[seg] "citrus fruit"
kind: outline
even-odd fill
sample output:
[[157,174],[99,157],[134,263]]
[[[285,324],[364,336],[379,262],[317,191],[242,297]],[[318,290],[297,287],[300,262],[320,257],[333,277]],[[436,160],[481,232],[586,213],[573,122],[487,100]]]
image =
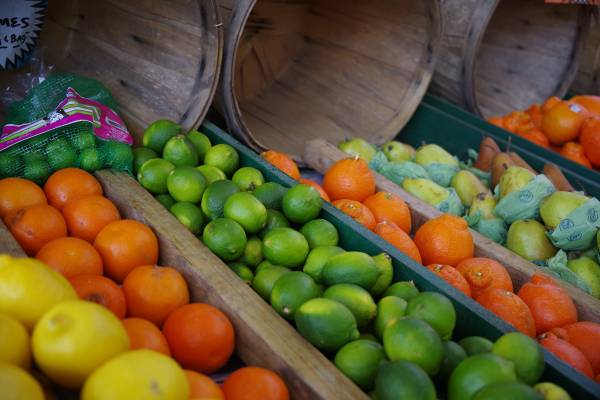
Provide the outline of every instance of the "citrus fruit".
[[142,165],[147,161],[156,158],[160,158],[158,154],[153,150],[149,148],[145,147],[139,147],[132,150],[133,156],[133,174],[137,174]]
[[34,183],[28,180],[20,178],[5,178],[0,180],[0,218],[3,219],[8,213],[28,206],[37,205],[42,205],[47,204],[46,196],[42,189]]
[[163,267],[155,265],[143,265],[135,268],[129,273],[123,282],[122,288],[126,298],[128,307],[128,316],[146,319],[160,326],[174,310],[184,305],[189,303],[189,294],[186,282],[182,275],[178,271],[171,267]]
[[0,179],[3,178],[9,177],[13,175],[13,171],[20,171],[23,167],[21,160],[16,151],[14,152],[6,151],[0,152]]
[[184,370],[184,372],[188,381],[190,392],[190,399],[207,400],[225,400],[224,395],[219,385],[208,376],[191,370]]
[[4,362],[0,362],[0,397],[4,400],[43,400],[46,398],[40,384],[28,373],[20,367]]
[[564,157],[582,165],[587,168],[592,168],[592,165],[590,161],[585,155],[585,148],[581,144],[573,142],[566,142],[560,150],[560,154]]
[[384,221],[377,224],[374,228],[374,232],[380,236],[406,255],[411,258],[416,262],[420,264],[422,263],[422,257],[415,243],[408,234],[399,228],[395,223]]
[[216,167],[223,171],[227,176],[231,176],[237,169],[239,165],[239,155],[233,147],[227,144],[217,144],[209,149],[205,155],[204,164]]
[[377,340],[376,336],[371,333],[361,333],[359,339],[366,340],[375,341],[373,342],[379,343],[378,338]]
[[130,350],[145,349],[153,350],[169,356],[171,355],[166,339],[162,333],[156,325],[149,321],[144,319],[132,317],[122,320],[123,325],[127,332],[130,342]]
[[301,178],[298,180],[300,184],[303,184],[311,186],[317,190],[323,200],[329,202],[331,201],[328,195],[325,191],[320,185],[313,181],[309,179]]
[[403,281],[401,282],[396,282],[389,286],[383,294],[383,296],[392,296],[399,297],[407,301],[408,301],[415,297],[419,292],[415,285],[413,281]]
[[489,340],[483,337],[477,336],[469,336],[459,340],[458,344],[464,349],[468,356],[472,356],[478,354],[491,352],[493,347],[493,343]]
[[228,264],[228,267],[234,272],[247,284],[251,285],[254,279],[254,274],[250,268],[244,264],[240,262],[233,262]]
[[375,218],[367,207],[358,201],[346,199],[340,199],[332,202],[334,206],[360,224],[364,226],[369,230],[373,230],[377,224]]
[[51,241],[45,244],[36,254],[36,258],[57,271],[67,278],[83,274],[96,274],[101,275],[103,271],[102,259],[98,253],[92,245],[84,240],[73,237],[63,237]]
[[183,135],[176,135],[167,141],[163,149],[162,155],[164,159],[171,162],[177,167],[187,166],[194,167],[198,165],[199,159],[196,149],[190,140],[189,140]]
[[322,279],[322,270],[324,266],[328,259],[335,255],[343,253],[345,251],[341,248],[336,246],[320,246],[322,247],[317,247],[311,250],[307,257],[302,271],[308,274],[318,283],[321,283]]
[[472,400],[500,400],[512,398],[512,399],[527,400],[544,400],[545,397],[528,385],[521,383],[496,383],[494,384],[488,385],[476,393]]
[[474,249],[473,238],[469,230],[465,220],[453,215],[446,214],[425,222],[417,231],[414,237],[414,241],[422,257],[424,265],[437,264],[441,264],[455,266],[465,259],[473,257]]
[[525,302],[512,292],[498,288],[491,288],[482,292],[476,299],[480,304],[522,332],[531,337],[535,337],[536,327],[532,314]]
[[[263,269],[267,269],[273,267],[275,267],[275,265],[266,260],[264,260],[256,267],[255,272],[257,274],[263,270]],[[289,271],[289,269],[285,268],[285,269]],[[284,268],[283,266],[282,268]]]
[[44,313],[55,305],[64,301],[77,299],[77,295],[67,280],[59,273],[35,259],[16,258],[6,255],[0,255],[0,311],[22,322],[29,331]]
[[322,298],[316,298],[306,302],[300,306],[296,313],[295,318],[296,326],[301,335],[316,347],[321,350],[328,351],[336,351],[351,340],[358,339],[360,334],[357,329],[355,317],[349,309],[340,303],[333,300]]
[[250,193],[244,192],[238,192],[240,193],[235,193],[228,197],[223,208],[224,216],[240,224],[247,233],[256,233],[266,225],[267,211],[264,205]]
[[168,194],[160,194],[155,197],[158,202],[164,207],[168,209],[176,203],[176,201]]
[[69,235],[93,243],[98,233],[108,224],[120,219],[120,215],[118,210],[114,204],[108,199],[99,195],[92,195],[77,198],[68,202],[62,209],[62,213],[66,223]]
[[198,154],[199,162],[202,163],[204,159],[206,154],[212,145],[210,139],[204,134],[196,130],[191,130],[186,134],[186,138],[191,142],[196,150],[197,154]]
[[285,193],[282,200],[282,207],[284,215],[291,221],[296,223],[303,224],[314,219],[319,215],[323,202],[323,201],[317,190],[310,186],[306,185],[296,185]]
[[204,229],[202,238],[205,245],[214,253],[222,259],[226,261],[232,261],[239,258],[243,253],[247,243],[247,238],[244,230],[241,225],[231,219],[223,218],[217,218],[209,223]]
[[33,256],[47,243],[55,239],[67,236],[67,229],[65,221],[63,217],[57,209],[49,205],[37,205],[29,206],[16,210],[12,211],[6,215],[4,221],[11,233],[23,249],[28,255]]
[[266,259],[273,264],[291,268],[297,267],[303,264],[309,252],[309,246],[307,241],[302,234],[295,230],[290,228],[274,228],[267,233],[263,240],[263,253]]
[[270,302],[272,291],[275,284],[282,276],[291,272],[289,269],[280,266],[273,265],[269,266],[266,266],[257,270],[255,277],[252,283],[253,289],[266,301]]
[[262,202],[267,209],[282,210],[282,201],[283,197],[288,190],[288,189],[281,185],[277,183],[273,182],[267,182],[257,187],[253,192],[254,196]]
[[83,131],[69,137],[70,142],[73,147],[79,151],[95,146],[95,135],[90,131]]
[[253,399],[270,400],[289,400],[290,396],[286,385],[279,375],[272,371],[258,367],[249,366],[243,367],[235,371],[226,378],[223,384],[223,392],[227,400],[249,400]]
[[600,167],[600,117],[589,118],[583,122],[581,133],[579,140],[584,149],[585,155],[594,167]]
[[352,283],[362,287],[368,290],[374,285],[378,278],[380,273],[378,268],[372,258],[365,253],[353,251],[349,251],[333,256],[327,260],[322,270],[322,280],[327,285],[332,285],[340,283]]
[[201,208],[205,215],[212,220],[223,217],[225,203],[228,198],[239,191],[238,187],[232,182],[228,180],[219,180],[208,185],[202,196]]
[[133,160],[133,156],[131,148],[128,144],[117,141],[108,140],[104,142],[100,147],[99,151],[102,156],[103,166],[105,168],[112,168],[122,170],[131,170]]
[[336,301],[346,306],[354,315],[359,328],[367,325],[375,316],[377,312],[377,306],[368,291],[359,286],[352,284],[337,284],[331,286],[324,291],[323,297]]
[[50,142],[46,147],[46,155],[49,166],[53,170],[58,170],[73,166],[77,159],[77,151],[64,139],[57,139]]
[[456,268],[447,265],[433,264],[426,267],[433,272],[438,276],[444,280],[449,284],[457,289],[467,296],[471,298],[471,289],[468,283],[465,279]]
[[175,165],[169,161],[159,158],[146,161],[140,168],[137,174],[137,179],[145,189],[154,194],[163,194],[168,192],[167,183],[167,179],[170,173],[175,169]]
[[294,179],[298,180],[300,177],[300,173],[298,167],[289,155],[273,150],[269,150],[260,154],[261,157],[274,166]]
[[257,236],[252,236],[248,238],[244,253],[240,261],[245,264],[253,268],[259,265],[263,261],[262,246],[262,241]]
[[381,253],[373,257],[375,264],[379,270],[379,276],[377,280],[374,285],[369,289],[370,293],[374,296],[379,296],[388,289],[393,279],[394,270],[391,258],[387,253]]
[[203,194],[207,186],[207,182],[202,173],[193,167],[189,166],[184,166],[180,167],[176,167],[167,177],[167,189],[169,193],[176,201],[196,203],[200,202]]
[[412,317],[422,320],[429,324],[440,336],[443,340],[447,340],[451,337],[456,324],[456,312],[452,303],[446,296],[435,292],[421,292],[409,301],[406,311],[406,315]]
[[452,372],[463,360],[467,358],[467,354],[463,348],[457,343],[451,340],[443,341],[444,353],[444,358],[441,365],[439,373],[446,381]]
[[442,341],[436,331],[426,323],[418,319],[410,317],[404,317],[394,321],[386,327],[383,333],[383,344],[387,357],[392,361],[401,360],[414,362],[430,375],[434,375],[438,372],[444,357],[444,351]]
[[28,332],[21,322],[6,314],[0,312],[0,363],[10,363],[25,369],[29,368],[31,364],[31,359],[30,340]]
[[271,291],[270,300],[271,304],[276,311],[286,319],[293,320],[297,309],[304,303],[309,300],[321,296],[321,290],[311,277],[303,272],[295,271],[283,275],[275,281]]
[[363,201],[363,204],[369,208],[375,218],[376,222],[381,222],[386,221],[395,223],[398,227],[408,234],[411,234],[411,226],[412,226],[410,210],[404,201],[400,197],[388,192],[378,192]]
[[242,167],[235,172],[232,177],[232,181],[238,186],[241,191],[248,191],[252,192],[258,187],[264,184],[265,182],[263,175],[260,171],[255,168],[251,167]]
[[223,180],[227,179],[225,173],[216,167],[208,165],[202,165],[195,168],[202,173],[209,185],[210,184],[219,180]]
[[83,170],[76,168],[65,168],[53,173],[48,179],[44,186],[44,191],[48,199],[49,204],[60,210],[70,201],[79,197],[87,195],[102,195],[103,191],[101,186],[97,180],[89,173]]
[[512,280],[505,267],[498,262],[492,259],[480,257],[466,259],[460,262],[456,267],[458,271],[466,280],[471,290],[473,297],[476,298],[484,291],[491,288],[500,288],[509,291],[513,291],[513,287]]
[[360,340],[360,339],[348,343],[341,348],[335,355],[334,362],[337,368],[360,387],[364,390],[369,390],[373,388],[377,374],[380,362],[385,359],[385,353],[381,344],[370,340]]
[[[588,321],[582,321],[567,325],[557,329],[561,332],[555,334],[579,349],[583,353],[584,353],[590,362],[596,374],[600,373],[600,354],[595,350],[597,345],[600,341],[600,324]],[[555,333],[556,329],[554,329],[550,332]]]
[[407,302],[401,298],[393,296],[386,296],[381,299],[377,305],[377,311],[374,323],[374,329],[376,336],[380,339],[382,339],[386,328],[397,320],[405,316],[407,306]]
[[387,362],[381,363],[375,382],[375,393],[378,400],[416,399],[425,400],[434,400],[437,398],[435,388],[432,381],[424,370],[416,364],[411,362],[399,360],[397,361]]
[[476,393],[487,385],[498,383],[508,384],[509,383],[516,383],[517,379],[513,363],[495,355],[490,353],[472,355],[460,363],[454,370],[450,376],[448,383],[448,400],[468,400],[473,399]]
[[267,209],[267,221],[264,228],[260,232],[259,230],[258,237],[263,238],[270,231],[275,228],[286,228],[290,227],[289,221],[285,217],[280,211],[275,210],[271,209]]
[[81,394],[81,400],[99,400],[103,399],[120,400],[145,400],[159,397],[165,400],[189,399],[189,385],[185,374],[180,366],[173,359],[155,351],[143,349],[124,352],[105,363],[90,375],[83,388]]
[[300,232],[308,241],[310,249],[322,246],[337,246],[339,240],[339,236],[336,227],[330,222],[323,219],[315,219],[304,224],[300,230]]
[[534,390],[542,394],[546,400],[572,400],[571,396],[563,389],[557,385],[553,383],[547,382],[540,382],[533,386]]
[[323,187],[333,201],[343,199],[353,200],[361,202],[375,193],[375,179],[367,164],[364,160],[357,158],[350,158],[336,161],[328,170],[325,174],[323,180]]
[[55,382],[63,386],[71,388],[79,388],[93,371],[108,360],[129,349],[129,339],[126,331],[119,320],[106,308],[90,302],[78,300],[73,300],[58,304],[51,308],[39,321],[34,328],[32,336],[32,348],[35,361],[39,368]]
[[544,114],[542,121],[542,129],[549,139],[552,144],[557,145],[561,145],[577,138],[580,132],[583,121],[588,114],[586,108],[576,103],[563,101],[553,107]]
[[43,159],[38,159],[40,160],[25,161],[23,173],[24,178],[28,179],[40,185],[43,185],[51,174],[52,171],[49,166],[47,162]]
[[517,376],[520,381],[531,385],[538,382],[544,370],[544,359],[542,350],[535,340],[521,333],[516,332],[512,332],[504,335],[495,342],[492,348],[492,353],[501,357],[514,363]]
[[149,125],[144,132],[142,140],[143,142],[143,146],[151,149],[157,153],[162,154],[163,149],[168,140],[181,132],[181,126],[172,121],[166,120],[157,120]]
[[174,215],[178,220],[180,222],[194,234],[196,235],[201,233],[204,222],[204,218],[201,209],[194,204],[190,202],[178,202],[169,208],[170,213]]
[[235,345],[235,335],[233,326],[225,314],[211,305],[200,303],[192,303],[181,307],[172,312],[164,324],[163,331],[174,358],[184,367],[204,373],[211,373],[221,368],[226,364],[233,352]]
[[94,302],[103,306],[110,310],[120,319],[125,318],[127,310],[126,298],[121,287],[106,277],[99,275],[79,275],[70,278],[70,282],[77,293],[80,299]]
[[546,333],[539,336],[538,338],[540,345],[581,373],[591,379],[594,377],[592,367],[589,361],[584,354],[577,348],[568,342],[551,333]]

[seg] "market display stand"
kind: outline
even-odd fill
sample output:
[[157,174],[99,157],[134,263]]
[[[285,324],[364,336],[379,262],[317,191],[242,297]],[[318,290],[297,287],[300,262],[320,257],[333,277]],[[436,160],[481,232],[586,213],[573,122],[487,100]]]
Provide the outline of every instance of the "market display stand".
[[0,218],[0,253],[10,255],[16,257],[26,257],[25,253],[11,234],[5,224],[4,224]]

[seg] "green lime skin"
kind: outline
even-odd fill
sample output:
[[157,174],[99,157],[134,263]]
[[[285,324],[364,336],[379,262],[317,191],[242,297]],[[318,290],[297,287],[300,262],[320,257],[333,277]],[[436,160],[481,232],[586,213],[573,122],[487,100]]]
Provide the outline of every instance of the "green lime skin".
[[472,400],[504,400],[508,399],[529,400],[544,400],[544,396],[527,384],[519,383],[496,383],[486,386],[475,394]]
[[433,383],[425,371],[416,364],[411,362],[399,360],[398,361],[386,362],[381,363],[375,382],[375,391],[377,400],[398,400],[402,399],[411,400],[433,400],[437,399],[435,388]]
[[239,192],[231,195],[226,201],[224,207],[224,216],[237,222],[245,229],[247,233],[256,233],[262,229],[266,224],[267,218],[267,211],[263,204],[250,193],[244,192]]
[[258,236],[262,239],[270,231],[275,228],[291,227],[288,221],[283,214],[279,211],[272,209],[267,209],[267,220],[264,228],[259,231]]
[[162,204],[165,208],[169,209],[177,202],[168,194],[160,194],[155,197],[158,202]]
[[[255,275],[262,271],[264,269],[266,269],[272,267],[277,267],[275,265],[266,260],[263,260],[262,262],[258,264],[258,265],[255,269]],[[281,266],[277,266],[278,268],[279,267]]]
[[240,262],[232,262],[228,264],[229,268],[237,274],[246,284],[251,285],[254,278],[254,274],[250,268],[244,264]]
[[164,194],[168,192],[167,185],[167,179],[169,175],[176,167],[170,162],[166,160],[156,158],[158,159],[152,159],[147,161],[143,164],[138,172],[137,178],[140,183],[145,189],[154,194]]
[[238,169],[239,163],[239,155],[233,147],[227,144],[218,144],[211,147],[207,152],[204,159],[204,164],[213,166],[218,168],[224,172],[229,178]]
[[181,126],[172,121],[166,120],[157,120],[150,124],[146,129],[143,135],[143,146],[151,149],[158,154],[162,154],[164,146],[168,141],[170,139],[181,133]]
[[42,186],[51,174],[51,170],[47,162],[42,159],[38,159],[30,162],[26,162],[24,168],[23,174],[25,178],[30,180]]
[[54,170],[64,169],[65,168],[74,166],[77,160],[77,152],[69,143],[66,139],[57,139],[50,142],[46,147],[46,155],[49,166]]
[[194,146],[184,135],[178,135],[168,140],[162,152],[163,158],[173,163],[177,167],[188,166],[193,167],[197,166],[199,162],[198,155]]
[[315,219],[304,224],[300,230],[307,240],[311,249],[321,246],[337,246],[339,241],[339,235],[337,230],[331,222],[323,219]]
[[300,184],[288,190],[283,197],[282,202],[282,209],[285,216],[291,221],[296,223],[303,224],[316,218],[319,214],[322,207],[323,201],[318,191],[312,186]]
[[300,306],[296,313],[295,318],[296,326],[300,334],[317,348],[324,351],[336,351],[352,340],[356,340],[360,336],[354,316],[345,306],[338,302],[329,299],[321,298],[316,298],[306,302]]
[[219,180],[208,185],[202,196],[201,204],[201,208],[204,213],[209,219],[213,220],[224,216],[224,206],[227,199],[232,195],[239,192],[238,187],[229,180]]
[[9,150],[4,150],[6,151],[0,152],[0,179],[7,177],[14,176],[18,174],[23,168],[23,164],[19,156],[15,154]]
[[472,356],[478,354],[487,353],[491,352],[493,347],[493,343],[489,340],[483,337],[477,336],[470,336],[462,339],[457,342],[464,349],[468,356]]
[[331,285],[339,283],[350,283],[358,285],[368,290],[374,285],[378,278],[380,273],[371,256],[361,252],[350,251],[331,257],[325,264],[322,271],[322,281],[327,285]]
[[374,323],[374,327],[375,335],[381,340],[383,340],[385,329],[397,320],[405,316],[408,303],[403,298],[392,296],[386,296],[381,299],[377,305],[377,312]]
[[288,190],[288,189],[281,185],[277,183],[273,182],[266,182],[255,189],[253,193],[265,206],[266,208],[281,211],[282,207],[282,201],[283,197]]
[[539,381],[543,373],[545,365],[541,346],[533,339],[519,332],[510,332],[499,338],[492,346],[492,353],[497,355],[514,363],[517,376],[521,382],[532,385]]
[[394,296],[402,298],[407,301],[411,300],[414,297],[419,294],[419,290],[415,286],[413,281],[403,281],[401,282],[396,282],[391,285],[387,288],[383,294],[383,296]]
[[194,146],[198,155],[199,161],[201,163],[203,162],[206,154],[212,145],[210,139],[204,134],[196,130],[190,130],[186,135],[186,137]]
[[360,387],[364,390],[371,390],[374,386],[380,362],[385,360],[385,353],[381,344],[375,341],[359,339],[348,343],[341,348],[335,355],[334,362],[337,368]]
[[195,235],[201,233],[204,223],[204,219],[201,210],[195,204],[188,202],[178,202],[169,208],[169,211],[187,228]]
[[296,312],[301,305],[308,301],[321,295],[321,290],[310,276],[300,271],[293,271],[282,276],[276,281],[272,289],[270,299],[271,304],[276,311],[285,318],[289,320],[293,320]]
[[102,156],[104,168],[112,168],[120,170],[124,170],[133,171],[133,155],[131,147],[124,143],[116,141],[104,141],[99,150]]
[[489,385],[496,383],[508,384],[518,382],[513,363],[491,353],[481,353],[467,358],[456,367],[451,374],[448,383],[448,400],[473,400],[477,392]]
[[159,155],[153,150],[149,148],[143,147],[139,147],[132,150],[133,156],[133,170],[134,174],[137,174],[142,165],[147,161],[155,158],[159,158]]
[[266,234],[263,240],[263,253],[266,259],[273,264],[291,268],[297,268],[303,264],[309,252],[309,248],[308,243],[302,234],[295,230],[290,228],[274,228]]
[[211,184],[216,181],[221,180],[226,180],[227,178],[224,172],[217,168],[212,166],[206,165],[201,165],[196,167],[204,176],[208,183]]
[[406,311],[406,315],[420,319],[429,324],[440,336],[444,340],[450,339],[454,330],[456,323],[456,312],[452,303],[447,297],[436,292],[421,292],[408,302],[408,306]]
[[279,266],[272,265],[257,269],[252,285],[253,289],[266,301],[270,303],[270,301],[272,290],[275,284],[282,276],[291,272],[290,269]]
[[263,174],[255,168],[251,167],[242,167],[235,172],[232,177],[232,181],[239,187],[241,191],[248,191],[252,192],[258,187],[264,184],[265,182]]
[[95,146],[95,135],[91,132],[82,131],[70,137],[70,143],[77,151],[81,151],[85,149],[91,148]]
[[322,283],[322,271],[324,266],[329,259],[334,256],[345,252],[345,250],[336,246],[323,246],[312,249],[309,253],[302,271],[308,274],[318,283]]
[[439,375],[445,382],[452,372],[463,360],[467,358],[467,354],[463,348],[457,343],[453,341],[449,340],[443,342],[444,350],[444,358],[442,364],[440,368]]
[[169,193],[175,200],[184,202],[199,203],[205,190],[207,187],[207,182],[202,173],[193,167],[187,166],[182,167],[177,167],[167,176],[167,188]]
[[92,172],[101,169],[103,165],[101,156],[99,150],[95,148],[91,147],[92,148],[86,148],[81,150],[79,157],[79,167],[87,171]]
[[375,317],[377,310],[377,306],[368,291],[359,286],[352,284],[337,284],[327,288],[322,297],[337,301],[346,306],[354,315],[359,328],[367,326]]
[[222,259],[226,261],[232,261],[237,259],[243,254],[247,241],[246,235],[243,229],[239,224],[232,220],[224,218],[217,218],[209,223],[204,230],[202,238],[205,245],[214,253]]
[[381,296],[388,288],[392,282],[394,273],[392,261],[391,257],[385,253],[381,253],[372,257],[376,265],[379,270],[379,276],[377,280],[373,286],[370,290],[371,294],[375,297]]
[[256,236],[252,236],[248,238],[246,247],[242,256],[241,261],[246,265],[252,268],[256,267],[263,261],[264,257],[262,253],[262,241]]

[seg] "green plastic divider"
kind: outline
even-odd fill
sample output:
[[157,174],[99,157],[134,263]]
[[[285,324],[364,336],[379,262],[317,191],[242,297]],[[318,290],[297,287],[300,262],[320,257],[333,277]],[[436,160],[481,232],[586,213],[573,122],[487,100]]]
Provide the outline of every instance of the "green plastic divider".
[[[365,228],[330,204],[325,203],[319,217],[330,221],[338,230],[340,237],[340,246],[349,250],[362,251],[372,255],[384,252],[391,256],[394,268],[394,280],[412,280],[421,291],[434,291],[446,295],[454,304],[457,314],[457,324],[453,338],[475,335],[482,336],[494,341],[505,333],[515,329],[427,269],[417,263],[377,235]],[[546,366],[542,380],[555,382],[567,390],[574,399],[589,399],[600,398],[600,386],[580,374],[548,351],[544,351]],[[234,147],[239,153],[241,166],[250,166],[256,168],[262,172],[266,180],[276,182],[288,187],[295,186],[297,182],[265,161],[261,157],[210,122],[205,122],[200,130],[209,137],[212,143],[225,143]]]

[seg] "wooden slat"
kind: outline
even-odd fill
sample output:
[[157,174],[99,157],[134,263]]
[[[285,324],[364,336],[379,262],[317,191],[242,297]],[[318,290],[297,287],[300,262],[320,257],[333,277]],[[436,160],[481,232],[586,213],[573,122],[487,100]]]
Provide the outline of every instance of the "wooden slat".
[[[543,272],[543,269],[527,261],[506,248],[492,241],[476,231],[471,229],[475,245],[475,256],[495,259],[505,266],[511,276],[516,290],[529,281],[532,275],[537,272]],[[408,205],[411,210],[413,229],[417,229],[425,222],[442,214],[439,210],[405,191],[393,182],[381,175],[374,172],[377,189],[393,193],[402,198]],[[304,159],[307,164],[323,174],[336,161],[349,156],[324,140],[318,139],[307,142]],[[580,320],[586,320],[600,323],[600,300],[567,283],[559,281],[560,285],[567,291],[575,303]]]
[[8,254],[12,256],[19,257],[28,257],[25,253],[14,238],[4,223],[0,219],[0,254]]
[[364,393],[338,370],[326,357],[304,339],[260,297],[207,248],[131,177],[123,173],[107,171],[100,171],[95,174],[102,184],[106,196],[116,204],[123,217],[139,220],[152,228],[159,238],[161,264],[177,268],[185,276],[193,300],[207,302],[217,307],[227,314],[235,327],[237,355],[247,364],[260,366],[276,370],[286,382],[294,399],[369,399]]

